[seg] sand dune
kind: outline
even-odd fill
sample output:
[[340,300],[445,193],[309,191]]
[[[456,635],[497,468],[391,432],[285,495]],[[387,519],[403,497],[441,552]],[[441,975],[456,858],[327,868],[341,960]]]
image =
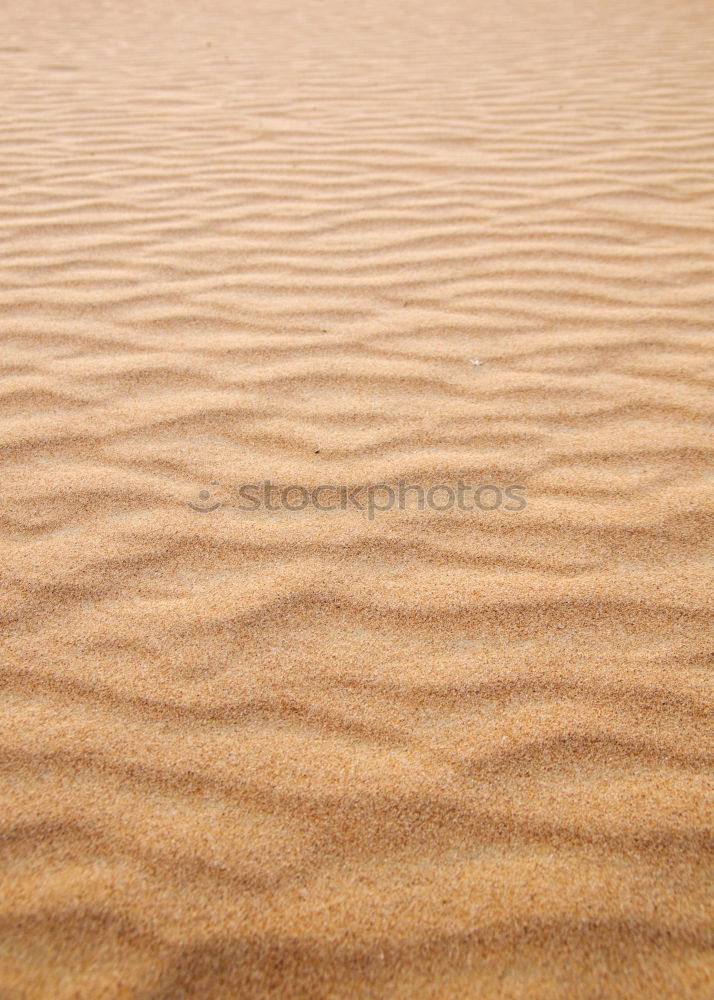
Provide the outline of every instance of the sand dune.
[[[206,2],[6,1],[0,61],[0,317],[1,802],[0,997],[4,1000],[94,998],[451,998],[569,1000],[712,997],[714,970],[711,678],[713,249],[712,8],[705,1],[473,3]],[[241,487],[365,490],[377,484],[458,491],[460,483],[521,488],[525,509],[438,509],[412,501],[383,510],[241,507]]]

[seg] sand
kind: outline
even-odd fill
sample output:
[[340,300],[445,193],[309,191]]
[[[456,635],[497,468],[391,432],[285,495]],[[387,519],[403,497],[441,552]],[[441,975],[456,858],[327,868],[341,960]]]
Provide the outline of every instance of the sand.
[[[0,51],[0,358],[1,774],[0,997],[4,1000],[359,998],[518,1000],[708,1000],[713,996],[711,650],[714,267],[714,7],[696,0],[441,2],[194,0],[5,0]],[[266,481],[308,489],[411,485],[457,490],[459,483],[521,488],[524,509],[434,508],[268,510],[242,503],[241,488]]]

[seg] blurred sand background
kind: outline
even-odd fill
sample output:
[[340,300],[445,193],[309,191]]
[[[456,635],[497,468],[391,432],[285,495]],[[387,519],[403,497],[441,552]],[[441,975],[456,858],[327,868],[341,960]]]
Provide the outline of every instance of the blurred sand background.
[[[710,999],[712,987],[711,491],[714,300],[714,11],[709,0],[438,2],[195,0],[4,0],[0,44],[0,541],[2,644],[0,655],[0,996],[2,1000],[296,998]],[[234,491],[245,482],[368,484],[402,478],[423,484],[524,484],[529,505],[522,513],[392,510],[369,522],[360,512],[239,512]],[[222,506],[201,515],[201,490]]]

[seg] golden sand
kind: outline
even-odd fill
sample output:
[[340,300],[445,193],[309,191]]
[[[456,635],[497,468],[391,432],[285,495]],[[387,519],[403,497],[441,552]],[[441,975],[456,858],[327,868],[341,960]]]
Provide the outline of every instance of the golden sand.
[[[5,0],[0,51],[0,301],[1,615],[0,997],[4,1000],[359,998],[518,1000],[709,1000],[714,994],[712,879],[711,577],[712,337],[714,330],[714,9],[709,0],[512,0],[508,2],[175,0]],[[240,511],[239,487],[268,479],[279,485],[522,485],[526,509],[343,511]]]

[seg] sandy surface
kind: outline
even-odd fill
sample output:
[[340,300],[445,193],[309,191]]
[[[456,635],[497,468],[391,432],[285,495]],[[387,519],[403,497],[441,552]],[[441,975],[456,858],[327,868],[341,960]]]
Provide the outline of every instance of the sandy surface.
[[[3,1000],[448,998],[709,1000],[712,988],[711,526],[711,368],[714,325],[714,10],[709,2],[378,2],[218,0],[5,0],[0,51],[0,391],[1,727],[0,740],[0,996]],[[459,485],[522,486],[526,509],[338,511],[240,509],[240,487],[268,479],[280,486]]]

